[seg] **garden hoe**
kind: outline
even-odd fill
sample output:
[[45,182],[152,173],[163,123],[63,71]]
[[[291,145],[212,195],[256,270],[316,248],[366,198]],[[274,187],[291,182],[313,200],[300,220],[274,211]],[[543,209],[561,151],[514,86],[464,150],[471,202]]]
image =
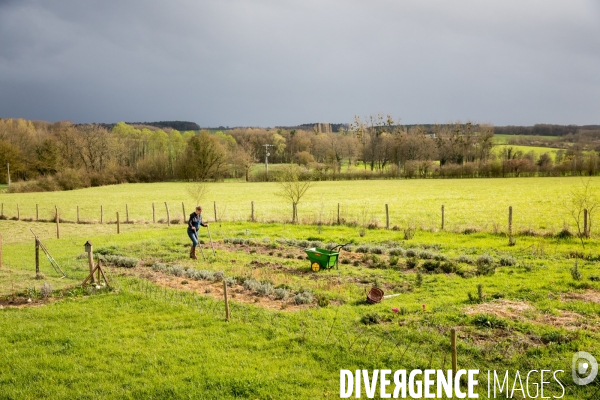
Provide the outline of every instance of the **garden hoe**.
[[213,254],[213,255],[216,259],[216,255],[213,242],[212,240],[212,236],[211,235],[209,226],[207,224],[207,228],[209,237],[212,250]]
[[206,261],[206,258],[199,240],[198,232],[195,232],[196,238],[198,242],[198,247],[200,248],[204,261]]

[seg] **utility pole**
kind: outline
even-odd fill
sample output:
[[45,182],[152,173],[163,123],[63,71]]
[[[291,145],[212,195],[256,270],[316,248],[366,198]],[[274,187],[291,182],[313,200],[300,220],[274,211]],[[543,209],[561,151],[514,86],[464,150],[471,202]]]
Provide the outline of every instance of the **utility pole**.
[[273,147],[274,146],[270,144],[266,144],[262,146],[266,147],[265,148],[265,161],[266,177],[266,181],[268,181],[268,157],[270,156],[269,147]]

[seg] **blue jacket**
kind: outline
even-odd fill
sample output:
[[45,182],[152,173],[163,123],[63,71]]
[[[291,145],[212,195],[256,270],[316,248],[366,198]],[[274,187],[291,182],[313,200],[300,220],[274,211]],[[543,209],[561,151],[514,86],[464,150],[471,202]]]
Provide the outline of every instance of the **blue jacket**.
[[207,225],[203,223],[202,219],[202,215],[199,215],[194,212],[190,214],[188,222],[188,230],[192,230],[192,227],[195,228],[195,231],[198,232],[200,226],[206,227]]

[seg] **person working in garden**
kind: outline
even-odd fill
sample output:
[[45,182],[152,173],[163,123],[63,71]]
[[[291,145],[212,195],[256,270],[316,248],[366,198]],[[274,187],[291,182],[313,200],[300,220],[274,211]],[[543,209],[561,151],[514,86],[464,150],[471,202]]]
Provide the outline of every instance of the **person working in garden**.
[[197,259],[196,252],[196,248],[199,244],[198,237],[199,226],[207,227],[208,225],[207,223],[203,223],[202,218],[202,206],[197,206],[194,212],[190,214],[188,222],[187,233],[192,241],[192,245],[190,253],[190,258]]

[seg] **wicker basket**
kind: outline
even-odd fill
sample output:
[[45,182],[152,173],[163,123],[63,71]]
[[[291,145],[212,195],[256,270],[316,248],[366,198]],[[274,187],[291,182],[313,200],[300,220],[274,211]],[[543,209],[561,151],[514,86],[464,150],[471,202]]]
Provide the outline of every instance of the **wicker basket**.
[[380,303],[384,295],[384,292],[380,289],[376,287],[372,287],[368,293],[367,296],[367,302],[370,304]]

